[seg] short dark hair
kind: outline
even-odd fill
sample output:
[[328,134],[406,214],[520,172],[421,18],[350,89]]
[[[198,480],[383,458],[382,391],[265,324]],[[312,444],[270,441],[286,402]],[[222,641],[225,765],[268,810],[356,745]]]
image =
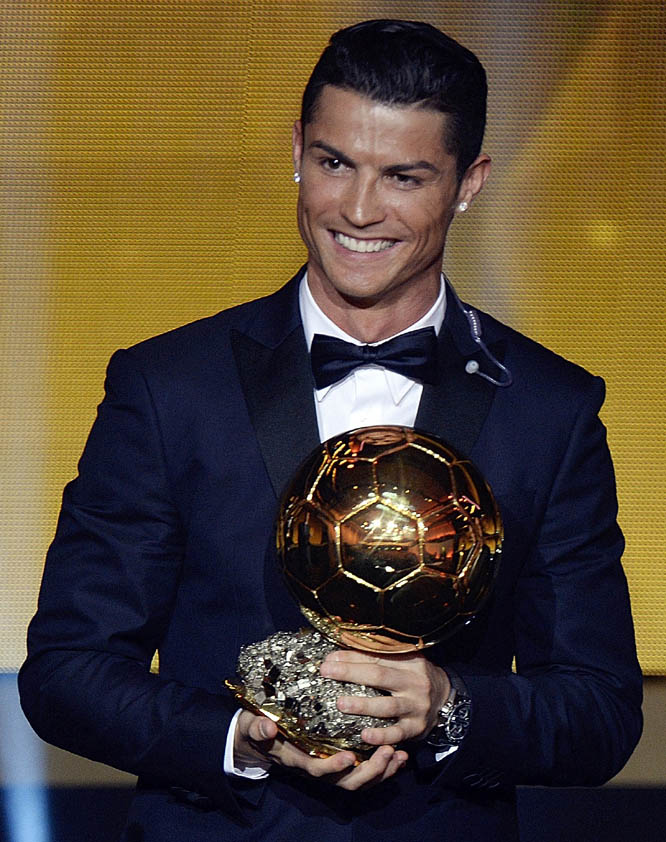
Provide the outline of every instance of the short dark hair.
[[446,114],[448,118],[444,141],[447,151],[456,158],[459,180],[480,151],[485,128],[487,87],[485,70],[476,56],[453,39],[427,23],[387,19],[379,19],[359,23],[334,33],[312,72],[302,98],[301,119],[303,127],[313,120],[321,90],[327,85],[354,91],[387,105],[417,104]]

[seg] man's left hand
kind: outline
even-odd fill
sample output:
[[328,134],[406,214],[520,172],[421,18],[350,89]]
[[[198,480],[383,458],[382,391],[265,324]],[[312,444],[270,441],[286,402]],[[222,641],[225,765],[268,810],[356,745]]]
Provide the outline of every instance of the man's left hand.
[[448,697],[450,690],[450,683],[445,671],[431,663],[421,654],[377,655],[351,650],[337,650],[327,656],[320,668],[321,674],[325,677],[367,686],[386,691],[391,695],[374,697],[342,696],[338,699],[338,709],[345,713],[367,715],[383,718],[396,718],[397,722],[385,727],[365,728],[360,736],[370,745],[395,744],[424,737],[435,727],[438,712]]

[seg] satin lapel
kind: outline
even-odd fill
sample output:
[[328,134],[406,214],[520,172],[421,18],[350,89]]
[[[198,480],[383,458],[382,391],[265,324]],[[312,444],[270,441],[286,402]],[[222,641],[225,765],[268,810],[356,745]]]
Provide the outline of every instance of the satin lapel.
[[[468,374],[465,370],[466,362],[475,358],[482,367],[488,363],[470,336],[467,323],[459,308],[451,301],[444,324],[440,333],[438,345],[440,380],[436,387],[425,384],[415,424],[416,428],[439,436],[464,455],[469,455],[476,442],[493,400],[497,387],[478,376]],[[503,349],[495,345],[492,351],[500,358]]]
[[313,384],[307,348],[300,322],[276,347],[270,347],[245,334],[233,331],[231,339],[242,386],[250,415],[274,491],[278,497],[286,484],[303,460],[319,442],[313,395]]

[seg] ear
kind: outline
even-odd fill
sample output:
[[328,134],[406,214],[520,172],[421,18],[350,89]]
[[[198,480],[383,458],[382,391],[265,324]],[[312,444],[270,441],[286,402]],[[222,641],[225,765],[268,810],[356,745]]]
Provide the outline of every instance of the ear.
[[491,172],[491,159],[487,154],[481,153],[472,163],[465,172],[456,199],[456,203],[466,202],[468,207],[482,189]]
[[300,171],[303,151],[303,134],[302,125],[300,120],[296,120],[293,125],[292,134],[292,152],[293,166],[295,171]]

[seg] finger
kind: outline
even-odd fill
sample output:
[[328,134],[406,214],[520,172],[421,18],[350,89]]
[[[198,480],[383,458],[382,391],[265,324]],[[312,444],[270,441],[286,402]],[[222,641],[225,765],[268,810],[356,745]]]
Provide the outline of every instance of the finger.
[[342,650],[336,649],[328,654],[323,662],[360,663],[377,663],[381,660],[381,656],[352,649],[348,650]]
[[356,684],[369,686],[391,692],[399,692],[409,686],[409,672],[395,669],[392,665],[387,665],[380,663],[323,661],[319,671],[323,677]]
[[284,741],[277,741],[270,754],[273,759],[281,765],[288,768],[301,771],[313,777],[335,776],[352,768],[356,762],[356,758],[354,754],[348,751],[338,752],[328,757],[322,758],[314,757],[301,750],[291,743]]
[[408,698],[397,696],[340,696],[337,701],[337,708],[342,712],[348,714],[373,716],[380,718],[395,718],[412,713],[412,706]]
[[[382,746],[373,753],[369,759],[338,779],[337,786],[347,790],[358,790],[375,784],[395,774],[402,766],[402,758],[396,759],[396,752],[391,746]],[[401,752],[401,757],[406,754]]]
[[394,775],[403,768],[406,764],[408,757],[407,753],[403,751],[396,751],[378,782],[386,780]]
[[378,781],[381,779],[388,768],[395,753],[394,749],[389,746],[382,746],[375,751],[371,756],[345,775],[340,777],[337,783],[339,787],[349,790],[356,790]]
[[401,743],[421,735],[423,729],[410,719],[401,719],[396,724],[375,728],[364,728],[361,733],[362,740],[370,745],[393,745]]
[[385,654],[359,651],[361,650],[351,649],[336,649],[329,653],[324,660],[324,662],[382,664],[399,668],[409,669],[422,665],[425,660],[425,656],[420,652]]

